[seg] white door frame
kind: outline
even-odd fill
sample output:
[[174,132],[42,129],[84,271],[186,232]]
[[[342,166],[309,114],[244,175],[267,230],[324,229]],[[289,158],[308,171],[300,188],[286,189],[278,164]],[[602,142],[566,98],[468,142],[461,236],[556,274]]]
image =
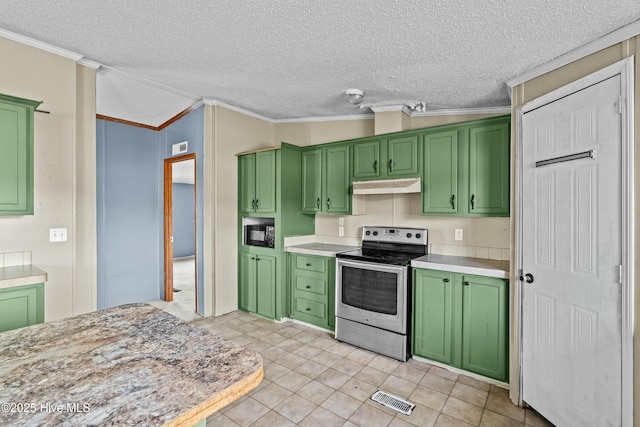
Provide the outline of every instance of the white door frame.
[[[523,261],[522,256],[523,238],[522,222],[523,166],[523,133],[522,118],[525,113],[616,75],[621,75],[621,88],[622,98],[620,102],[621,112],[622,200],[622,269],[621,273],[622,349],[621,367],[622,371],[622,427],[633,427],[633,345],[634,323],[634,183],[634,121],[634,74],[633,69],[634,57],[631,56],[529,102],[524,104],[516,109],[516,187],[516,256],[518,276],[522,274]],[[516,313],[513,317],[516,321],[518,333],[518,368],[517,373],[519,380],[518,403],[522,406],[522,282],[516,279]]]

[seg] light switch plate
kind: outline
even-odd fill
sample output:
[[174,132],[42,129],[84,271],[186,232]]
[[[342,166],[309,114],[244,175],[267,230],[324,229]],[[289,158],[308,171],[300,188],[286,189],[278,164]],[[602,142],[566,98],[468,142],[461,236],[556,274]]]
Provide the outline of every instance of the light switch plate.
[[455,240],[458,241],[462,241],[463,239],[463,229],[455,229]]
[[49,241],[52,242],[63,242],[67,241],[67,228],[53,228],[49,230]]

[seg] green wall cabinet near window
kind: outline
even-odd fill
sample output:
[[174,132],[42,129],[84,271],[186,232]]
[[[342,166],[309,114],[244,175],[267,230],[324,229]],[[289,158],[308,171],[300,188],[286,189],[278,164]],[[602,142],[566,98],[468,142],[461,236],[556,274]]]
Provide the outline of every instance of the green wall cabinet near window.
[[44,283],[33,284],[0,289],[0,332],[24,327],[44,322]]
[[275,150],[269,150],[239,156],[239,178],[240,176],[239,188],[240,210],[244,212],[255,212],[268,213],[275,212],[276,204],[276,157]]
[[335,324],[335,258],[297,254],[290,254],[291,318],[326,329],[334,330]]
[[419,152],[420,148],[419,141],[420,136],[417,132],[404,133],[382,138],[367,138],[353,142],[354,157],[353,164],[353,180],[380,179],[412,177],[419,175]]
[[255,313],[268,318],[275,318],[275,297],[276,265],[276,258],[272,256],[249,253],[240,253],[239,260],[239,308],[243,310]]
[[412,346],[413,354],[453,366],[504,382],[508,382],[508,281],[503,279],[424,269],[413,269],[413,327]]
[[428,215],[499,216],[509,216],[510,115],[431,128],[424,132],[423,164],[423,214]]
[[33,137],[34,129],[33,121],[34,110],[41,102],[18,98],[0,94],[0,215],[34,215],[33,205],[34,169],[33,165],[34,151]]
[[350,146],[345,144],[333,144],[327,147],[302,151],[302,212],[313,214],[319,213],[338,214],[351,214],[350,177]]

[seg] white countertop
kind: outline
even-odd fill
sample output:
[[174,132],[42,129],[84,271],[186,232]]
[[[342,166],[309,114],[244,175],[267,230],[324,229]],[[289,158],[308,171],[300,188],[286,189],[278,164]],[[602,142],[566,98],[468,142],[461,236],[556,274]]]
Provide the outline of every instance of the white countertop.
[[411,262],[411,266],[415,268],[421,268],[467,274],[471,274],[483,276],[508,279],[510,276],[509,272],[510,270],[509,261],[465,257],[428,254],[416,259]]
[[47,273],[44,271],[30,264],[26,265],[6,267],[0,268],[0,289],[18,286],[41,283],[45,282],[47,279]]
[[358,249],[358,246],[353,246],[337,244],[321,243],[314,242],[312,243],[308,243],[295,245],[285,246],[285,252],[331,257],[335,257],[337,253]]

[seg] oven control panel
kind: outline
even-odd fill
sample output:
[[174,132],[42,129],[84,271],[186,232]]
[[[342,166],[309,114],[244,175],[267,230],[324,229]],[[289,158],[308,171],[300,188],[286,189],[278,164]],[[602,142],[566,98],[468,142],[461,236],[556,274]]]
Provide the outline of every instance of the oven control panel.
[[389,242],[398,243],[409,244],[428,245],[428,229],[423,229],[400,227],[385,227],[365,226],[363,229],[362,241],[367,241]]

